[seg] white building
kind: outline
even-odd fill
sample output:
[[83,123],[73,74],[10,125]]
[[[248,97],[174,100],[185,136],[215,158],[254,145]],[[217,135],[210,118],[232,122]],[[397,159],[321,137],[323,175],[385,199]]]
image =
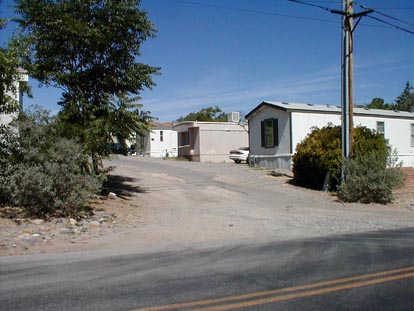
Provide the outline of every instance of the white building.
[[144,137],[138,139],[137,148],[137,154],[142,156],[155,157],[177,157],[177,132],[172,130],[173,123],[154,123],[152,127],[150,132]]
[[[21,70],[23,69],[18,69],[18,81],[14,81],[14,91],[8,91],[6,94],[12,98],[10,99],[17,101],[19,104],[21,111],[23,108],[23,92],[20,87],[22,83],[27,83],[28,81],[28,76],[25,71]],[[9,124],[17,115],[17,113],[9,114],[0,113],[0,125],[3,124]]]
[[[323,127],[329,124],[336,125],[341,125],[341,108],[336,106],[272,102],[263,102],[246,115],[249,125],[250,159],[259,166],[273,168],[291,169],[291,158],[298,144],[303,140],[313,127]],[[392,148],[397,150],[399,160],[403,161],[404,166],[414,166],[414,113],[362,108],[354,108],[353,126],[364,126],[382,133]]]

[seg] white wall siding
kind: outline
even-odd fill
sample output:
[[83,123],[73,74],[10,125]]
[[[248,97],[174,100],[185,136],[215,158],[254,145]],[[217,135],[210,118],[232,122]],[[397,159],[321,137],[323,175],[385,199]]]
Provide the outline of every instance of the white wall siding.
[[[272,109],[263,109],[256,114],[255,119],[249,120],[250,142],[250,150],[251,154],[256,155],[265,155],[272,156],[276,154],[290,153],[290,136],[289,132],[290,124],[289,113],[284,111]],[[265,148],[261,146],[261,122],[265,120],[271,118],[278,119],[278,145],[273,148]]]
[[[23,109],[23,97],[21,96],[20,87],[20,82],[28,82],[28,75],[23,72],[19,69],[18,68],[19,73],[18,77],[18,81],[14,81],[13,84],[15,88],[15,92],[9,91],[5,93],[13,99],[13,100],[17,101],[20,107],[20,109]],[[19,114],[15,113],[11,113],[13,114],[0,114],[0,124],[8,124]]]
[[[411,125],[410,120],[388,118],[373,116],[362,116],[354,115],[353,119],[354,123],[354,127],[360,126],[364,126],[370,129],[377,130],[377,122],[384,122],[385,131],[384,136],[391,148],[397,150],[399,160],[402,161],[404,166],[414,166],[414,147],[410,147],[411,133],[410,135]],[[334,125],[341,125],[341,115],[314,113],[292,112],[292,120],[293,124],[292,131],[292,139],[294,147],[293,153],[295,152],[297,144],[301,142],[311,130],[312,127],[316,126],[320,128],[326,126],[330,123]]]
[[[164,129],[153,129],[150,133],[147,142],[148,146],[146,146],[145,156],[156,157],[166,157],[168,154],[168,157],[177,157],[177,132],[172,130]],[[162,141],[161,138],[161,131],[162,133]]]
[[[249,132],[250,158],[254,164],[263,167],[273,167],[277,162],[277,167],[288,169],[290,169],[291,146],[290,133],[290,121],[289,112],[273,109],[266,108],[259,110],[253,119],[249,120]],[[261,144],[261,122],[271,118],[278,119],[278,146],[271,148],[264,148]]]
[[327,126],[328,124],[339,125],[341,124],[341,119],[340,115],[328,114],[309,113],[297,112],[291,112],[292,128],[292,146],[293,148],[292,153],[295,153],[297,145],[310,133],[312,128],[315,127],[321,128]]
[[9,124],[16,116],[17,118],[17,113],[12,113],[14,114],[0,114],[0,124]]
[[[249,137],[251,156],[257,165],[264,167],[270,167],[290,169],[291,155],[295,152],[297,144],[301,142],[310,132],[313,126],[321,128],[330,124],[335,125],[341,125],[341,115],[339,107],[326,105],[324,106],[301,104],[263,102],[247,115],[250,129]],[[414,113],[355,108],[353,120],[355,126],[364,126],[370,129],[377,130],[377,122],[383,122],[384,126],[384,135],[392,149],[397,150],[399,160],[403,162],[403,166],[414,166],[414,147],[411,142],[412,138],[411,128],[414,123]],[[261,121],[270,118],[278,118],[279,122],[279,146],[272,148],[261,148]]]
[[403,166],[414,166],[414,147],[411,146],[411,123],[414,123],[414,120],[404,119],[383,118],[374,116],[369,117],[365,116],[354,116],[354,126],[362,125],[367,127],[371,129],[377,130],[377,122],[384,122],[384,136],[387,140],[391,148],[397,150],[399,160],[403,162]]

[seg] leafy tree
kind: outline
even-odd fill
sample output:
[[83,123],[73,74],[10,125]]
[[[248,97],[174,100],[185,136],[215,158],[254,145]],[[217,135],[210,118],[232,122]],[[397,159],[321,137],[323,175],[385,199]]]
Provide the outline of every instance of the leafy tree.
[[410,82],[407,82],[403,91],[395,100],[394,107],[395,110],[404,111],[414,111],[414,90],[413,86],[411,86]]
[[184,117],[180,117],[177,121],[178,122],[189,121],[197,121],[218,122],[225,122],[227,121],[227,117],[226,113],[221,110],[218,106],[216,106],[212,107],[204,108],[197,112],[193,112]]
[[141,111],[142,105],[137,103],[139,98],[119,98],[117,104],[113,108],[113,113],[111,113],[112,119],[110,123],[112,125],[111,130],[112,135],[116,136],[119,142],[126,146],[126,140],[130,137],[130,133],[135,133],[140,136],[144,136],[150,129],[150,122],[156,119],[150,115],[149,111]]
[[393,109],[392,105],[389,104],[384,102],[384,99],[380,98],[373,98],[370,103],[365,106],[365,107],[373,109],[378,109],[389,110]]
[[[159,73],[159,68],[149,66],[135,61],[140,55],[140,48],[144,41],[154,36],[155,30],[145,11],[139,10],[140,0],[106,1],[102,0],[16,0],[16,12],[21,15],[18,20],[20,28],[19,42],[25,46],[26,54],[22,55],[25,67],[41,84],[58,87],[63,90],[62,99],[59,103],[62,107],[62,121],[70,124],[68,132],[79,137],[82,144],[86,147],[94,162],[94,170],[98,170],[100,156],[108,137],[108,133],[114,126],[111,122],[117,121],[116,112],[129,110],[121,103],[128,97],[137,95],[146,88],[152,88],[155,84],[151,76]],[[134,124],[124,125],[129,129],[135,129],[141,126],[142,119],[134,117],[126,120]]]

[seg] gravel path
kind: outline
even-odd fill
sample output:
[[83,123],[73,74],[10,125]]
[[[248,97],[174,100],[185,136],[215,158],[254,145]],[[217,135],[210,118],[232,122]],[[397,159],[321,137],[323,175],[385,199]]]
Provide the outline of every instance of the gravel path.
[[291,179],[287,176],[273,177],[269,172],[231,163],[202,163],[131,157],[121,157],[106,163],[113,167],[110,189],[118,196],[95,202],[95,213],[91,218],[69,219],[54,219],[48,222],[22,219],[17,222],[0,218],[0,256],[110,249],[125,249],[143,251],[200,246],[225,245],[258,241],[282,240],[338,234],[410,227],[414,226],[413,194],[409,193],[400,194],[395,203],[386,206],[374,204],[367,205],[339,203],[332,194],[295,187],[287,182]]

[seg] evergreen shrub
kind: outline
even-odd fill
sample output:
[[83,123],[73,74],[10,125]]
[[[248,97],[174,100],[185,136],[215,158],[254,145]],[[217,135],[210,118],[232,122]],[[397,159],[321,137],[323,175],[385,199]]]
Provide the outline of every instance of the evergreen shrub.
[[[321,128],[315,127],[296,148],[296,151],[292,158],[294,179],[293,180],[295,184],[306,187],[319,190],[323,187],[325,179],[328,173],[330,177],[328,188],[332,190],[336,189],[340,183],[341,175],[341,127],[329,125]],[[353,157],[370,153],[377,155],[388,155],[388,147],[383,136],[365,127],[356,127],[353,131]]]
[[24,208],[29,214],[38,217],[46,217],[56,214],[68,216],[74,216],[81,210],[87,206],[92,196],[99,191],[105,176],[99,176],[87,174],[84,169],[87,158],[81,145],[75,141],[57,135],[54,122],[43,112],[37,112],[18,120],[15,128],[11,127],[4,130],[1,136],[0,153],[0,162],[4,168],[1,173],[0,188],[0,203],[7,204]]
[[341,200],[345,202],[377,203],[386,204],[392,202],[393,198],[393,189],[403,185],[405,177],[400,169],[402,164],[398,160],[394,153],[386,155],[369,152],[364,154],[360,154],[352,159],[348,159],[345,163],[345,170],[346,180],[338,187],[338,195]]

